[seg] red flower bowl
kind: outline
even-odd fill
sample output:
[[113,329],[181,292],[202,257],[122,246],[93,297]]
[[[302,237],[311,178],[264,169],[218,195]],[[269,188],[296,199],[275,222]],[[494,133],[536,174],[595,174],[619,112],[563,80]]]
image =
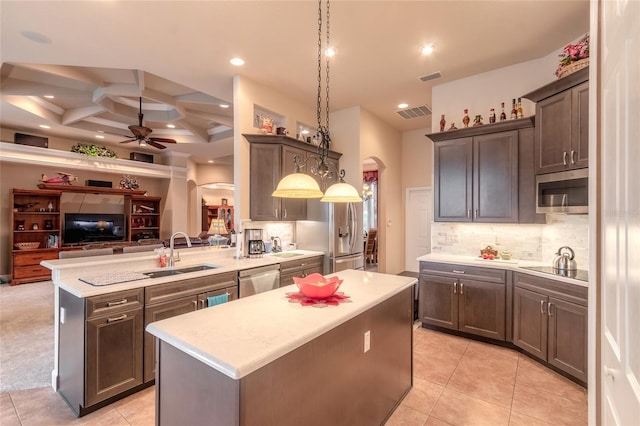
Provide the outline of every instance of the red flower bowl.
[[294,277],[293,279],[295,283],[304,296],[315,299],[324,299],[333,295],[338,289],[343,281],[343,280],[336,277],[327,278],[317,272],[304,277]]

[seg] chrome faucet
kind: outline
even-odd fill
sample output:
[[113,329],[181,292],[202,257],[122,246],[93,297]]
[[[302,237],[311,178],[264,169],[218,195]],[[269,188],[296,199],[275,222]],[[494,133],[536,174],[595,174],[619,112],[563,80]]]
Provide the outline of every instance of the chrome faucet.
[[176,231],[178,232],[173,233],[170,238],[170,250],[168,262],[168,267],[173,267],[174,265],[174,240],[176,236],[181,234],[181,235],[185,237],[187,243],[187,247],[191,247],[192,245],[190,240],[186,233],[180,231]]

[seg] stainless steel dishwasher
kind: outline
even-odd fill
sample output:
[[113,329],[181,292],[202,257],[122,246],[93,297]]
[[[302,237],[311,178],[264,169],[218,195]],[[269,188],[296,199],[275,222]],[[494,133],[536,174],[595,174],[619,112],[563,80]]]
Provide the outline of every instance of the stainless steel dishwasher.
[[269,265],[266,266],[243,270],[239,271],[238,277],[239,285],[239,296],[240,298],[256,294],[278,288],[280,279],[280,265]]

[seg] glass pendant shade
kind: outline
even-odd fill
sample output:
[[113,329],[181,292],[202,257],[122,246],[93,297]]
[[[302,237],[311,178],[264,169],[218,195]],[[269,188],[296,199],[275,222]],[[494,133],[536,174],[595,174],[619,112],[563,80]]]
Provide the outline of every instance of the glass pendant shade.
[[351,185],[344,182],[339,182],[329,187],[320,201],[323,202],[361,202],[363,201],[361,196],[355,188]]
[[321,198],[323,195],[316,180],[310,176],[300,172],[296,172],[288,175],[281,179],[277,186],[276,190],[272,194],[273,197],[288,198]]

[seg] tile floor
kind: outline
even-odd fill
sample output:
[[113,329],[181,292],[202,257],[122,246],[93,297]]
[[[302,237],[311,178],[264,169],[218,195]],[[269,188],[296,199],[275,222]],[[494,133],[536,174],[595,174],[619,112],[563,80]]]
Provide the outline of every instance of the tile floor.
[[[560,425],[587,425],[587,399],[586,390],[514,350],[507,349],[417,327],[414,333],[414,386],[389,420],[386,426],[407,425],[433,426],[444,425],[511,425],[515,426]],[[154,425],[155,388],[151,387],[79,419],[75,418],[63,400],[49,388],[5,392],[0,395],[0,422],[1,426],[26,425]]]

